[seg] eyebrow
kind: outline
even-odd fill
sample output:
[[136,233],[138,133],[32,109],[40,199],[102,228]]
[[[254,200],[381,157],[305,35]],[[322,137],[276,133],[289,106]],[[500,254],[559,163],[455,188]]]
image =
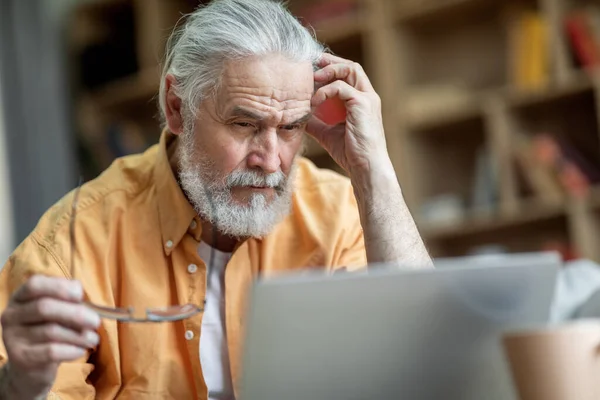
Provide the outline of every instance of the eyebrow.
[[[231,112],[231,116],[244,117],[258,121],[262,121],[266,119],[265,117],[252,111],[245,108],[239,106],[235,106]],[[312,112],[310,112],[298,119],[290,123],[283,125],[290,125],[303,124],[307,122],[312,116]]]
[[265,119],[264,117],[249,110],[239,106],[235,106],[231,112],[232,116],[236,116],[245,117],[259,121],[261,121]]
[[307,122],[311,119],[312,115],[312,112],[310,112],[298,119],[289,124],[285,124],[288,125],[303,124]]

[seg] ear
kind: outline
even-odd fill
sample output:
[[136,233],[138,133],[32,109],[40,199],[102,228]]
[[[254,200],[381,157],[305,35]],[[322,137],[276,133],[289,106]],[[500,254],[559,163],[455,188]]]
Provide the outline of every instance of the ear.
[[183,131],[184,124],[181,106],[182,102],[175,92],[174,87],[177,83],[175,78],[172,74],[168,74],[165,78],[165,117],[167,126],[170,132],[177,135],[181,134]]

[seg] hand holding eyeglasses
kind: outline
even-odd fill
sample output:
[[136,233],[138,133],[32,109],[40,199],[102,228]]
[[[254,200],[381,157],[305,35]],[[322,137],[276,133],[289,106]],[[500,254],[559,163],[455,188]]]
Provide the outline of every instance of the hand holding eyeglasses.
[[[155,308],[145,308],[141,314],[132,307],[112,307],[96,304],[86,301],[86,306],[98,313],[102,318],[116,320],[122,322],[150,322],[155,323],[181,321],[202,312],[202,307],[192,303]],[[75,259],[76,249],[75,232],[78,196],[81,189],[82,181],[80,178],[80,183],[73,196],[72,208],[69,233],[70,235],[70,274],[72,278],[76,278]],[[212,265],[212,250],[210,265]]]
[[14,293],[0,320],[2,327],[2,336],[7,351],[9,362],[5,371],[9,387],[5,389],[15,398],[44,398],[54,382],[59,364],[63,362],[73,361],[85,355],[88,349],[95,347],[98,343],[99,338],[96,330],[100,324],[99,314],[84,305],[82,288],[79,282],[62,278],[57,278],[38,275],[32,277]]

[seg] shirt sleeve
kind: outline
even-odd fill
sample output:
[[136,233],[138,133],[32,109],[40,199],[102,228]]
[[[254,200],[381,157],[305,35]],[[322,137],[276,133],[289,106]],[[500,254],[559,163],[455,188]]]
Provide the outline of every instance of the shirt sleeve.
[[365,269],[367,265],[366,251],[362,226],[361,226],[358,208],[352,187],[350,185],[345,203],[341,210],[343,210],[340,216],[344,222],[344,228],[340,239],[338,255],[333,271],[341,270],[352,271]]
[[[32,233],[29,237],[24,240],[14,252],[0,271],[0,313],[5,310],[13,293],[32,276],[38,274],[43,274],[48,276],[65,277],[64,267],[55,254]],[[89,355],[73,362],[60,364],[56,380],[48,399],[93,399],[95,395],[95,388],[87,382],[87,378],[94,368],[93,364],[88,362]],[[4,365],[8,360],[5,344],[0,339],[0,366]],[[0,325],[0,336],[3,329]]]
[[361,229],[351,232],[350,241],[348,247],[344,249],[341,255],[340,260],[337,264],[349,271],[361,270],[367,267],[366,251],[362,231]]

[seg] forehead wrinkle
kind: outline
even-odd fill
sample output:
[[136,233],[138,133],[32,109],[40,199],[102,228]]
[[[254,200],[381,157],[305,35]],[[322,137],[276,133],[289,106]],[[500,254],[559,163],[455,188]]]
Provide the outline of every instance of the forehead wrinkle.
[[231,94],[227,100],[226,104],[232,107],[237,105],[241,106],[245,103],[250,103],[250,107],[251,107],[261,112],[272,112],[273,109],[279,111],[289,111],[303,108],[310,109],[310,98],[304,99],[292,99],[281,101],[276,100],[271,97],[245,93],[229,93]]
[[294,122],[300,119],[310,113],[310,106],[308,101],[306,105],[300,104],[296,106],[279,109],[275,107],[271,107],[261,102],[248,101],[240,102],[238,101],[234,103],[230,102],[226,107],[229,113],[238,108],[244,109],[261,117],[260,119],[264,122],[279,123],[283,122],[288,123]]
[[265,86],[251,87],[234,85],[230,85],[227,89],[228,96],[243,95],[250,95],[272,99],[282,103],[291,101],[310,100],[313,94],[312,91],[286,90],[278,89],[271,86]]

